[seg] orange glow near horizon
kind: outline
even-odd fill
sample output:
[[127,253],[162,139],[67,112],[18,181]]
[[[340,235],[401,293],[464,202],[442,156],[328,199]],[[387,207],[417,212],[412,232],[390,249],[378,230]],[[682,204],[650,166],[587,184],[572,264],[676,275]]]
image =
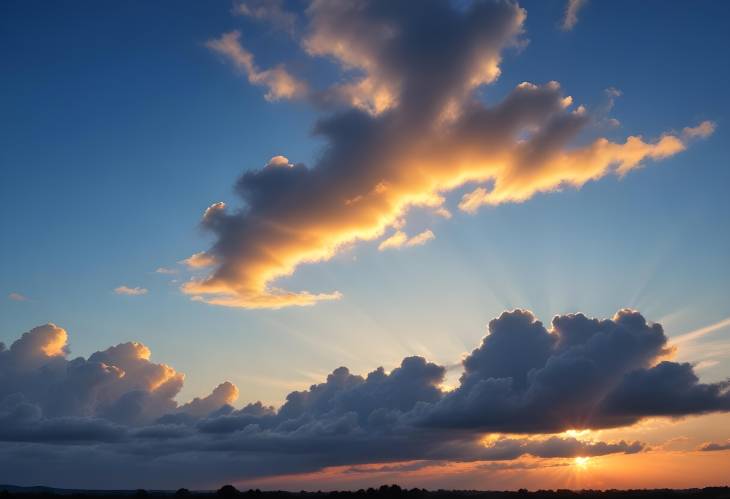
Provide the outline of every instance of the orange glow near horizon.
[[579,456],[571,459],[558,458],[546,459],[526,457],[511,461],[445,462],[422,463],[418,461],[350,466],[331,467],[317,472],[270,477],[249,481],[241,481],[237,485],[242,488],[275,488],[289,490],[320,488],[327,483],[327,490],[375,487],[383,484],[396,483],[406,488],[419,487],[430,489],[444,488],[488,490],[514,490],[525,487],[530,490],[567,488],[572,490],[619,488],[686,488],[728,485],[727,466],[730,461],[730,452],[668,451],[660,450],[634,454],[616,454],[598,457]]

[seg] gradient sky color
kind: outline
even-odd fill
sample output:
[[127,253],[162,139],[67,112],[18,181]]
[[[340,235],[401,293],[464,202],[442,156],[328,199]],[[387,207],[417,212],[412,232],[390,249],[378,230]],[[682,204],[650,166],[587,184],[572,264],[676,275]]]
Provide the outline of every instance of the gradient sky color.
[[[291,38],[247,16],[233,16],[230,2],[63,2],[5,1],[0,7],[0,232],[0,340],[7,345],[37,325],[52,322],[69,331],[71,354],[85,357],[105,347],[134,339],[148,346],[154,359],[187,374],[179,402],[205,395],[224,379],[240,389],[239,403],[258,400],[278,407],[292,390],[305,389],[341,365],[363,374],[383,365],[388,372],[412,354],[448,367],[446,385],[457,386],[461,358],[479,344],[488,322],[506,309],[527,308],[547,325],[553,315],[580,311],[591,317],[610,317],[622,307],[637,309],[648,319],[662,324],[669,339],[700,330],[680,343],[675,359],[692,362],[703,383],[721,382],[730,376],[730,201],[730,125],[730,68],[728,64],[730,3],[715,1],[586,2],[572,31],[562,29],[565,1],[525,1],[524,45],[504,49],[500,78],[478,92],[486,102],[498,102],[523,80],[541,84],[557,79],[565,93],[590,109],[608,108],[607,88],[621,91],[607,115],[621,124],[595,123],[579,139],[580,144],[599,136],[621,141],[630,134],[652,139],[709,120],[716,125],[715,133],[674,156],[647,164],[619,179],[612,175],[578,188],[538,194],[523,203],[489,206],[472,215],[455,209],[464,188],[446,196],[452,219],[417,210],[408,216],[410,233],[431,229],[436,237],[422,245],[380,252],[376,240],[353,245],[326,262],[302,266],[280,283],[288,289],[338,290],[343,298],[313,306],[266,310],[218,307],[190,300],[179,288],[192,274],[180,261],[209,247],[214,240],[197,226],[206,207],[218,201],[240,205],[231,188],[241,173],[260,169],[274,156],[283,155],[293,162],[314,163],[324,143],[310,133],[319,111],[303,101],[266,101],[264,88],[251,84],[205,44],[234,29],[260,65],[267,68],[281,62],[311,82],[329,82],[339,77],[330,61],[305,57]],[[678,486],[719,484],[729,451],[702,453],[695,450],[704,442],[730,439],[728,415],[656,422],[660,429],[605,430],[606,438],[648,441],[660,461],[642,477],[622,472],[643,455],[601,457],[602,466],[560,474],[561,468],[520,470],[529,486]],[[425,478],[421,469],[396,474],[319,472],[315,475],[270,479],[271,486],[330,488],[395,481],[428,487],[522,487],[512,470],[455,470],[442,463]],[[685,480],[668,481],[678,466],[689,471]]]

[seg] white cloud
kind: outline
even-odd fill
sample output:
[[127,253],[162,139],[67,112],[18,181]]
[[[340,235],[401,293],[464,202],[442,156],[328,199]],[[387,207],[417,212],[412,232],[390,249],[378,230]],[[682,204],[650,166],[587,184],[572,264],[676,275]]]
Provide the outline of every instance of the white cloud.
[[114,289],[114,292],[119,295],[136,296],[144,295],[148,293],[148,291],[146,288],[138,287],[130,287],[123,285]]

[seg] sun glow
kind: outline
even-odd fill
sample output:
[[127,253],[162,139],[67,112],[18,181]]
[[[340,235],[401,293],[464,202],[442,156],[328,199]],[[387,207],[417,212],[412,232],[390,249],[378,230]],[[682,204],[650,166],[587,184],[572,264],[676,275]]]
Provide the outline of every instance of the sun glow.
[[591,432],[591,430],[589,429],[583,429],[579,430],[575,429],[569,429],[564,432],[564,435],[569,436],[567,437],[578,438],[584,436],[585,436]]
[[574,460],[574,464],[577,468],[582,469],[587,469],[590,459],[589,457],[575,457]]

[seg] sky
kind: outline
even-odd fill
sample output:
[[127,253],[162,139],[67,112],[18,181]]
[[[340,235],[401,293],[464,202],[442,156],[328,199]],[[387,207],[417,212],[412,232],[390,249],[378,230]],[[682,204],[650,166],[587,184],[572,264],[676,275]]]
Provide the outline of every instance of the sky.
[[224,483],[265,488],[354,488],[392,482],[430,488],[684,487],[728,484],[724,471],[730,456],[730,263],[728,131],[730,68],[724,63],[730,40],[726,27],[730,6],[723,2],[467,1],[410,3],[366,0],[359,2],[3,2],[0,11],[0,343],[0,463],[0,483],[85,487],[214,488]]

